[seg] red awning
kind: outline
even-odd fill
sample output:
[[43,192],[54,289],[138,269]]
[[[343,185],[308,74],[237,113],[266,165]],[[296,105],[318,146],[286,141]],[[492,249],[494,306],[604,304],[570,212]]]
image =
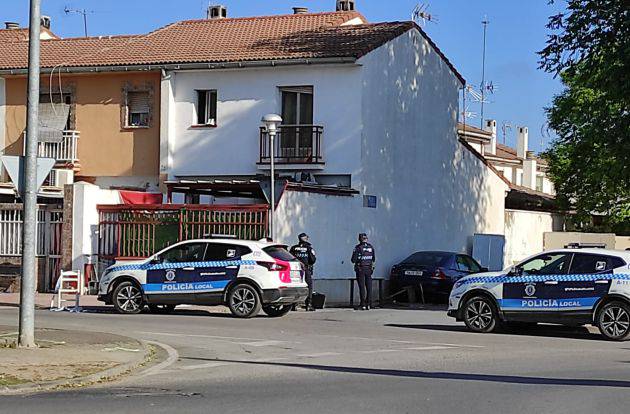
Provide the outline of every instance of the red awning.
[[162,204],[163,200],[163,196],[162,193],[153,193],[130,191],[124,191],[119,191],[122,203],[132,205],[157,204]]

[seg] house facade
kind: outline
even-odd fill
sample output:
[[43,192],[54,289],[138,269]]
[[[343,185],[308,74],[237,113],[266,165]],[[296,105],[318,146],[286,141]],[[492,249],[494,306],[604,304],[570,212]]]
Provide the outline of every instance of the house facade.
[[[162,147],[160,167],[172,202],[226,203],[233,202],[269,203],[269,139],[261,126],[261,116],[277,112],[283,119],[273,152],[279,186],[275,215],[275,239],[290,245],[302,231],[309,233],[320,257],[316,271],[316,286],[338,299],[345,295],[353,270],[348,258],[359,232],[367,232],[380,253],[375,276],[388,278],[390,266],[416,250],[441,250],[470,251],[474,233],[504,234],[504,200],[509,184],[468,146],[457,140],[457,107],[462,78],[428,36],[413,23],[360,24],[313,30],[299,29],[281,36],[299,45],[295,50],[284,49],[285,56],[277,63],[248,64],[237,47],[227,59],[232,63],[228,66],[181,68],[166,71],[162,84]],[[250,42],[245,49],[281,41],[260,35],[257,26],[272,28],[300,15],[247,19],[247,29],[240,19],[195,23],[195,33],[203,33],[218,44],[234,30]],[[302,50],[318,53],[303,61]],[[273,54],[258,57],[273,60]],[[311,19],[323,17],[306,14]]]
[[[52,35],[41,41],[40,119],[39,156],[53,158],[57,161],[53,170],[40,191],[40,200],[61,198],[63,186],[78,181],[94,183],[102,188],[157,189],[159,184],[158,178],[160,130],[160,70],[135,69],[131,70],[116,64],[116,56],[108,56],[107,51],[124,46],[135,38],[130,36],[62,39]],[[13,28],[0,30],[2,47],[0,54],[0,152],[4,155],[23,156],[26,124],[26,97],[27,79],[26,75],[28,38],[7,36],[26,29]],[[13,186],[5,172],[0,189],[7,202],[13,195]]]
[[553,184],[547,175],[548,168],[547,162],[529,150],[529,132],[526,126],[517,127],[517,147],[513,148],[497,142],[497,124],[495,120],[486,120],[484,130],[462,123],[457,126],[460,139],[468,143],[506,180],[510,188],[505,200],[505,237],[504,262],[506,266],[514,264],[536,252],[544,250],[544,241],[545,233],[565,231],[565,221],[563,212],[559,211],[555,202],[555,192]]

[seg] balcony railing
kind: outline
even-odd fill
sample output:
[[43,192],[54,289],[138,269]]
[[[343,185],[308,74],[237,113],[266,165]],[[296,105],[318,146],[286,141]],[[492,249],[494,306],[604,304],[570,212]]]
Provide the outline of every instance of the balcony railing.
[[[274,140],[274,163],[279,164],[324,164],[322,146],[323,126],[311,125],[281,125]],[[260,153],[259,164],[269,164],[271,160],[271,143],[267,132],[265,128],[261,126],[260,133]]]
[[78,131],[67,130],[63,132],[63,139],[59,142],[38,142],[38,157],[55,159],[59,163],[78,163],[78,140],[80,136],[80,132]]

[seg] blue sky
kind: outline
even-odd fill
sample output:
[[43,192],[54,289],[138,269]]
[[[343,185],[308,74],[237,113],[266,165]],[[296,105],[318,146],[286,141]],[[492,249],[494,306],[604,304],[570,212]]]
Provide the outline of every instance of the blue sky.
[[[438,24],[428,23],[424,28],[470,84],[479,85],[481,79],[482,23],[485,15],[489,21],[486,66],[486,79],[494,83],[496,90],[485,110],[486,118],[496,118],[500,126],[503,122],[528,126],[530,131],[530,148],[539,150],[547,145],[550,138],[540,133],[545,125],[544,107],[549,105],[553,96],[561,90],[560,82],[550,75],[537,70],[537,51],[544,47],[547,17],[557,11],[562,2],[549,6],[547,0],[432,0],[423,2],[429,4],[429,12],[437,16]],[[177,20],[203,18],[208,0],[42,0],[42,13],[52,16],[52,30],[62,37],[83,36],[83,21],[81,15],[64,13],[65,7],[88,10],[88,30],[90,35],[144,33]],[[335,9],[335,0],[222,0],[217,2],[227,6],[230,17],[288,13],[295,6],[306,6],[312,11],[329,11]],[[371,22],[398,20],[409,20],[417,0],[357,0],[357,8]],[[28,0],[2,0],[2,21],[16,21],[25,26],[28,20]],[[507,145],[515,145],[515,128],[507,133]],[[479,125],[479,117],[467,121],[474,125]],[[471,110],[479,112],[474,105]]]

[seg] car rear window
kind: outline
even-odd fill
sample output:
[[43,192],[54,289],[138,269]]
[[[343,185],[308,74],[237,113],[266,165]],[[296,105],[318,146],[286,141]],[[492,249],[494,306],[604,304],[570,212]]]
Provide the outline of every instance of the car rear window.
[[445,266],[450,258],[452,254],[444,252],[416,252],[407,258],[401,263],[406,264],[410,264],[428,266]]
[[275,259],[286,261],[292,261],[296,260],[294,256],[290,254],[284,246],[270,246],[262,249],[265,253]]

